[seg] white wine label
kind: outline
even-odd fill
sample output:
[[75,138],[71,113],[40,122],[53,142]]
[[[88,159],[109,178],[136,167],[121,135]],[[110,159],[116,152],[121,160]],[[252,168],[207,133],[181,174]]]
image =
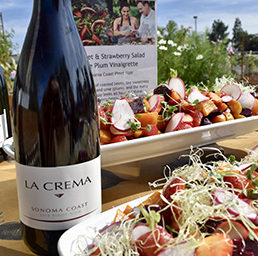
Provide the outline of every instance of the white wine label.
[[26,225],[35,229],[48,230],[60,230],[67,229],[82,221],[88,217],[101,211],[101,173],[100,156],[88,162],[68,166],[52,167],[34,167],[23,165],[16,163],[16,170],[20,220]]

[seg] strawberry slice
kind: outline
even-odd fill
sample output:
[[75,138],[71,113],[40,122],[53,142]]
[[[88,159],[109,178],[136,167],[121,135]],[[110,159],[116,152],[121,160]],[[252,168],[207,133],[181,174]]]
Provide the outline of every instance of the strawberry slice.
[[203,116],[202,112],[197,110],[195,110],[189,113],[192,117],[193,119],[193,127],[197,127],[200,126]]
[[192,124],[193,122],[193,118],[190,114],[184,113],[184,115],[182,121],[184,123]]
[[100,106],[98,110],[99,112],[99,117],[100,125],[100,129],[105,130],[109,130],[110,126],[110,120],[107,115],[103,108],[101,107]]
[[153,124],[149,124],[148,127],[144,128],[142,134],[144,136],[148,136],[157,135],[159,132],[158,127],[157,129],[157,125]]
[[248,230],[244,227],[244,225],[239,222],[235,221],[230,221],[230,223],[227,221],[225,221],[218,225],[214,231],[215,234],[221,233],[225,233],[229,235],[232,240],[240,241],[243,240],[241,239],[246,240],[249,236]]
[[[224,182],[226,182],[228,186],[235,188],[233,189],[243,190],[243,189],[248,187],[249,181],[246,176],[242,175],[238,175],[236,174],[234,175],[227,175],[223,177]],[[239,194],[242,192],[240,191],[235,191],[234,190],[235,194]]]
[[197,249],[195,255],[198,256],[229,256],[233,255],[233,242],[231,238],[226,234],[222,233],[223,234],[220,234],[209,236],[205,238],[200,241],[200,245]]
[[170,240],[174,238],[166,231],[166,229],[161,226],[157,225],[155,229],[147,232],[139,237],[138,238],[135,242],[135,244],[141,256],[145,256],[156,255],[161,250],[158,250],[160,246],[164,245],[165,244]]
[[127,141],[127,140],[126,136],[122,135],[116,135],[118,136],[114,136],[111,140],[110,143],[115,143],[120,142]]
[[172,195],[179,192],[183,191],[185,188],[185,182],[183,178],[176,178],[172,180],[165,188],[163,192],[164,197],[170,202],[171,202],[171,195]]
[[183,130],[188,129],[193,127],[191,124],[182,122],[178,125],[177,130]]

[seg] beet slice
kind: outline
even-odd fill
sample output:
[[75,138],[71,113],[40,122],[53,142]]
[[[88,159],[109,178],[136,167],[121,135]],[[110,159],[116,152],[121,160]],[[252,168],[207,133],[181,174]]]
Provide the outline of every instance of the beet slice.
[[135,114],[140,113],[144,111],[144,103],[142,98],[139,97],[135,99],[134,100],[129,102],[129,106],[130,105],[132,109]]
[[153,94],[160,94],[164,96],[166,101],[170,100],[169,99],[170,91],[171,91],[169,87],[167,85],[163,84],[160,85],[154,89]]
[[246,116],[244,117],[248,117],[252,116],[252,110],[247,108],[244,108],[240,114],[241,115]]

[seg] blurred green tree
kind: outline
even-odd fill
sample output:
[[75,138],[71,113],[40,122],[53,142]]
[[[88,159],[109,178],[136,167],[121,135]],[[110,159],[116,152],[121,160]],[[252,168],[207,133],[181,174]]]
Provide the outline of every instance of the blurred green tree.
[[12,56],[14,51],[17,49],[17,45],[12,42],[13,36],[14,36],[14,32],[12,29],[11,32],[5,31],[4,33],[0,32],[0,65],[2,66],[7,84],[8,85],[8,89],[12,90],[13,85],[12,87],[13,82],[11,76],[11,72],[16,70],[16,65],[14,60]]
[[248,33],[243,30],[241,21],[238,17],[237,19],[236,17],[233,29],[232,46],[236,49],[240,51],[241,51],[241,47],[243,43],[244,38],[246,35]]
[[218,19],[219,20],[214,20],[212,25],[212,29],[211,33],[208,33],[208,34],[210,41],[218,42],[216,41],[220,40],[223,40],[227,38],[229,34],[229,33],[225,32],[228,30],[228,26],[225,25],[222,21]]

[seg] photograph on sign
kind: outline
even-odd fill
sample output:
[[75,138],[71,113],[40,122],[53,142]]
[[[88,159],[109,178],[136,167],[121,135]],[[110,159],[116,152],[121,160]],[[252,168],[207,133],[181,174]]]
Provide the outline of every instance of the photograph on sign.
[[72,4],[74,19],[77,26],[80,37],[87,53],[99,99],[102,101],[109,99],[116,99],[124,96],[129,93],[139,96],[143,96],[157,85],[157,61],[156,38],[157,25],[156,12],[156,1],[118,0],[73,0]]

